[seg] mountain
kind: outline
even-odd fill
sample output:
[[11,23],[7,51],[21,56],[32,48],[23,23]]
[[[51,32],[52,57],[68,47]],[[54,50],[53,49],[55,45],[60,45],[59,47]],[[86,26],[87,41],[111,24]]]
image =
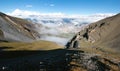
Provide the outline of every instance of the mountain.
[[[88,26],[76,34],[66,45],[66,47],[70,50],[74,50],[72,49],[79,48],[75,50],[85,51],[84,52],[83,54],[79,54],[78,56],[76,56],[76,62],[75,60],[71,61],[71,65],[72,64],[74,65],[73,68],[71,68],[71,71],[81,71],[79,70],[86,71],[100,71],[98,70],[103,71],[120,71],[120,66],[119,68],[120,62],[120,55],[119,57],[120,53],[119,51],[120,49],[120,30],[119,32],[120,28],[120,14],[119,14],[109,17],[106,18],[101,20],[94,23],[89,24]],[[80,56],[80,58],[77,58],[78,57]],[[76,67],[78,66],[80,66],[81,67]],[[76,66],[75,65],[78,65]]]
[[[77,34],[74,36],[78,36],[80,37],[79,39],[85,43],[89,43],[93,45],[91,46],[98,46],[98,47],[102,46],[106,47],[110,47],[114,49],[120,49],[119,45],[120,46],[119,42],[120,44],[120,38],[119,34],[120,36],[120,30],[119,32],[120,28],[119,30],[120,25],[119,21],[120,23],[120,14],[117,14],[117,15],[103,19],[97,22],[91,24],[87,26]],[[81,46],[82,48],[82,45]]]
[[117,14],[117,15],[110,17],[107,18],[99,21],[88,26],[90,27],[86,28],[87,30],[88,28],[88,41],[93,42],[94,42],[94,44],[99,46],[100,45],[107,47],[111,47],[111,48],[120,50],[120,43],[119,45],[120,41],[120,30],[119,32],[120,28],[119,29],[120,25],[120,14]]
[[34,40],[38,37],[39,37],[39,35],[37,31],[36,33],[36,28],[34,24],[26,20],[14,17],[7,15],[1,12],[0,13],[0,41],[25,41],[26,42]]
[[[120,71],[120,52],[114,51],[114,49],[119,49],[119,26],[120,14],[113,16],[85,26],[84,27],[83,29],[79,29],[80,33],[79,31],[70,41],[66,46],[70,49],[64,49],[64,46],[59,45],[55,43],[48,41],[44,41],[45,39],[37,41],[27,43],[25,42],[1,42],[0,45],[0,56],[1,54],[0,63],[0,71],[42,71],[91,71]],[[39,33],[41,39],[41,36],[46,36],[46,32],[47,33],[48,39],[59,41],[59,42],[63,40],[64,39],[59,38],[55,39],[50,37],[51,35],[58,36],[62,36],[63,37],[64,35],[68,37],[69,35],[64,34],[60,34],[60,32],[55,30],[59,27],[52,27],[40,25],[33,24],[32,22],[28,21],[18,18],[9,16],[2,13],[0,13],[0,41],[29,41],[34,40],[38,37]],[[67,28],[67,26],[62,26]],[[79,48],[74,48],[77,47]]]

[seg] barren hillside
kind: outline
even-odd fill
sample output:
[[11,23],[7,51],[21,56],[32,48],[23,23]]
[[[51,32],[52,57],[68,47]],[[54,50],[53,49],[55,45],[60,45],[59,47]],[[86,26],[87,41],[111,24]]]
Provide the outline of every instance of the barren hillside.
[[[110,17],[104,19],[97,22],[93,23],[89,25],[83,30],[76,34],[75,36],[79,36],[81,38],[77,38],[81,41],[79,42],[86,44],[84,43],[89,44],[92,46],[90,47],[96,47],[94,46],[101,47],[106,47],[116,49],[120,49],[120,43],[119,45],[120,41],[120,30],[119,32],[120,28],[120,14],[117,14],[117,15]],[[81,45],[83,44],[79,45],[82,47],[87,46],[85,45]]]
[[[70,62],[74,65],[74,66],[71,67],[71,71],[90,71],[89,68],[93,71],[119,71],[120,65],[120,55],[119,57],[120,53],[119,51],[120,49],[120,30],[119,32],[120,28],[120,14],[117,14],[117,15],[110,17],[104,19],[97,22],[93,23],[89,25],[83,30],[78,33],[68,42],[66,46],[68,47],[66,48],[73,49],[77,47],[78,49],[76,50],[81,50],[85,52],[84,55],[89,55],[84,57],[89,57],[92,56],[93,60],[93,62],[88,60],[92,60],[90,59],[89,59],[86,61],[85,68],[84,65],[85,62],[81,63],[79,63],[83,61],[81,59],[85,60],[83,56],[82,58],[78,58],[78,60]],[[98,62],[97,64],[93,64],[97,62]],[[78,42],[76,45],[76,41]],[[78,65],[80,67],[77,67]],[[83,70],[81,69],[82,67],[83,69]],[[99,64],[100,61],[100,66]],[[77,66],[75,66],[76,64]],[[99,61],[96,61],[97,60]]]
[[5,14],[0,12],[0,40],[3,41],[30,41],[36,39],[37,36],[38,38],[38,34],[35,30],[35,27],[33,23],[27,21],[19,18],[9,16]]

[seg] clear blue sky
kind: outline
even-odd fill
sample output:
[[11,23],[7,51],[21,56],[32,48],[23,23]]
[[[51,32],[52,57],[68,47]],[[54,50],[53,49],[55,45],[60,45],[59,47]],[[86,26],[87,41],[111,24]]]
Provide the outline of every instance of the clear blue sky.
[[119,13],[120,11],[120,0],[0,0],[0,11],[7,13],[7,12],[11,12],[16,9],[28,10],[33,11],[38,11],[44,13],[50,13],[61,12],[67,14],[87,14],[102,13]]

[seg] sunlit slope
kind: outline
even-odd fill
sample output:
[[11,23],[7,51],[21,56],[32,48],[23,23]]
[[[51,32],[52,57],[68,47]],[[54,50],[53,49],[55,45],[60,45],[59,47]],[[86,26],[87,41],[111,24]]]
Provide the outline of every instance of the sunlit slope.
[[[6,41],[30,41],[35,39],[40,36],[37,35],[40,35],[36,32],[35,27],[35,25],[33,23],[26,20],[14,17],[10,16],[0,12],[0,36],[1,37],[1,35],[4,37],[1,38],[0,37],[0,41],[1,40]],[[2,31],[2,34],[1,33]]]
[[[23,42],[25,43],[21,42],[1,42],[0,45],[0,49],[3,51],[8,50],[46,50],[59,49],[64,47],[60,45],[59,45],[56,43],[48,41],[44,41],[43,40],[34,42],[28,43]],[[1,49],[1,48],[2,48],[3,49]]]
[[93,23],[88,26],[83,30],[78,33],[79,36],[79,33],[82,38],[83,36],[83,41],[86,41],[82,44],[85,44],[86,47],[86,44],[89,44],[94,47],[96,46],[101,47],[109,47],[115,49],[120,49],[120,43],[119,45],[120,41],[120,14],[117,14],[117,15],[110,17],[104,19],[97,22]]

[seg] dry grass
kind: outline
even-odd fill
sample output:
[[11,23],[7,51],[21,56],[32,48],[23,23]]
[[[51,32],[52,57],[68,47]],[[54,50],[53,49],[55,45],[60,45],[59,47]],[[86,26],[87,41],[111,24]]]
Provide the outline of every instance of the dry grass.
[[120,61],[120,54],[119,50],[113,49],[116,47],[112,47],[112,48],[108,46],[98,44],[100,45],[95,44],[97,43],[91,43],[87,41],[82,40],[81,42],[80,40],[80,49],[88,53],[95,54],[102,56],[104,58],[112,59],[113,60]]
[[[0,44],[0,48],[1,46],[3,49],[1,50],[9,50],[7,51],[12,50],[49,50],[56,49],[63,48],[63,46],[59,45],[56,43],[48,41],[46,41],[40,40],[42,41],[37,41],[29,43],[21,42],[1,42]],[[4,47],[8,47],[5,49],[3,47]]]
[[120,61],[120,55],[119,57],[120,53],[118,52],[117,52],[114,50],[110,48],[103,48],[97,47],[99,48],[93,47],[81,47],[80,49],[86,52],[91,54],[95,54],[100,56],[104,58],[110,59],[111,60]]

